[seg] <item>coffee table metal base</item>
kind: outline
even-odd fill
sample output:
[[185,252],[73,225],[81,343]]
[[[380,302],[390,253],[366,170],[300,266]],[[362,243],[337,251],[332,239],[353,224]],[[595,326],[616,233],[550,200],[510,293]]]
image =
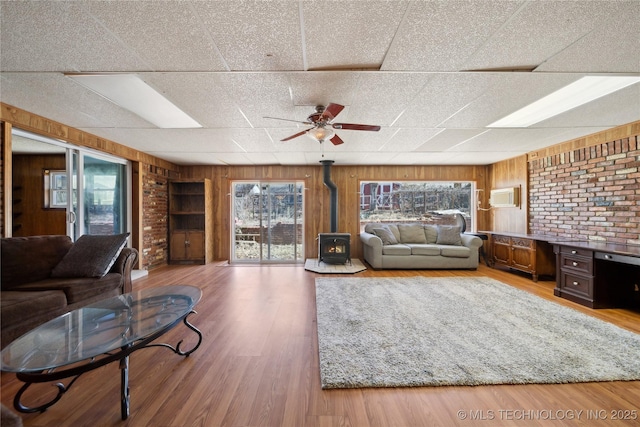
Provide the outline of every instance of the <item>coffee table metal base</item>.
[[[54,370],[35,373],[28,373],[20,372],[16,373],[16,377],[25,383],[19,390],[14,399],[14,408],[20,412],[25,413],[43,412],[48,408],[57,403],[81,375],[118,360],[121,373],[121,412],[122,420],[126,420],[129,416],[130,392],[128,376],[129,364],[129,355],[140,349],[154,347],[165,347],[170,349],[175,353],[181,356],[187,357],[199,347],[202,341],[202,333],[187,320],[188,316],[197,312],[192,310],[184,316],[173,323],[140,341],[123,347],[118,351],[106,354],[98,358],[91,359],[84,363],[61,370]],[[55,384],[58,389],[56,396],[48,402],[34,407],[23,405],[21,401],[24,394],[32,384],[49,382],[61,380],[68,378],[73,378],[66,386],[62,383]],[[183,340],[179,341],[175,347],[165,343],[152,343],[158,338],[181,322],[198,335],[198,341],[193,348],[183,352],[181,345]]]

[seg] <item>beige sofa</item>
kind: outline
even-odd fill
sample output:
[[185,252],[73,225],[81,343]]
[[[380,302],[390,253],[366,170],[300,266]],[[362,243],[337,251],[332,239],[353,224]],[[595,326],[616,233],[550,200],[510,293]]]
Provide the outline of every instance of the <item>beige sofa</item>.
[[479,237],[462,233],[460,226],[438,225],[428,225],[417,223],[371,223],[366,225],[364,231],[359,235],[363,246],[363,253],[365,261],[374,269],[477,269],[479,248],[484,244]]

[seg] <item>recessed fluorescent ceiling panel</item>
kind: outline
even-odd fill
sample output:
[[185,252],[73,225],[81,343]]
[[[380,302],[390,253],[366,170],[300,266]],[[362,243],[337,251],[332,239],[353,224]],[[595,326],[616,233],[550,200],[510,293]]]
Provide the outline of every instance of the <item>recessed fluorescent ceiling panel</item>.
[[114,103],[134,113],[160,128],[198,128],[202,126],[135,75],[129,74],[65,74],[72,80],[104,97]]
[[582,105],[636,83],[640,82],[640,77],[628,76],[588,76],[580,79],[521,109],[487,126],[488,127],[502,127],[506,128],[515,127],[527,127]]

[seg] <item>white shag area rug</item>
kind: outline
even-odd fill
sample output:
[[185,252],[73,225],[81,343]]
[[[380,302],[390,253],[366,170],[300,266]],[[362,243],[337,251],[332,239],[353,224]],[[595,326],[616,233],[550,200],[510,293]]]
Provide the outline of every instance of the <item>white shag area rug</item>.
[[562,383],[640,379],[640,335],[485,277],[453,278],[404,277],[400,278],[337,278],[316,278],[317,322],[321,380],[323,389],[340,388],[549,383]]

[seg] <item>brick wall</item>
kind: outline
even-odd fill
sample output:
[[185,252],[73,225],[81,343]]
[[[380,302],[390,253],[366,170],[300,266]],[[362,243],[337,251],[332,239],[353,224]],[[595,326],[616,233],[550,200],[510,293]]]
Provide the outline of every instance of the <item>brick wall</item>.
[[144,164],[142,183],[143,191],[143,208],[142,233],[143,247],[140,254],[141,262],[141,268],[150,270],[162,265],[166,265],[168,258],[168,246],[167,242],[168,234],[168,187],[169,171],[158,167]]
[[548,234],[581,240],[602,241],[625,244],[640,245],[640,136],[636,136],[600,144],[534,160],[529,163],[529,223],[531,233]]

